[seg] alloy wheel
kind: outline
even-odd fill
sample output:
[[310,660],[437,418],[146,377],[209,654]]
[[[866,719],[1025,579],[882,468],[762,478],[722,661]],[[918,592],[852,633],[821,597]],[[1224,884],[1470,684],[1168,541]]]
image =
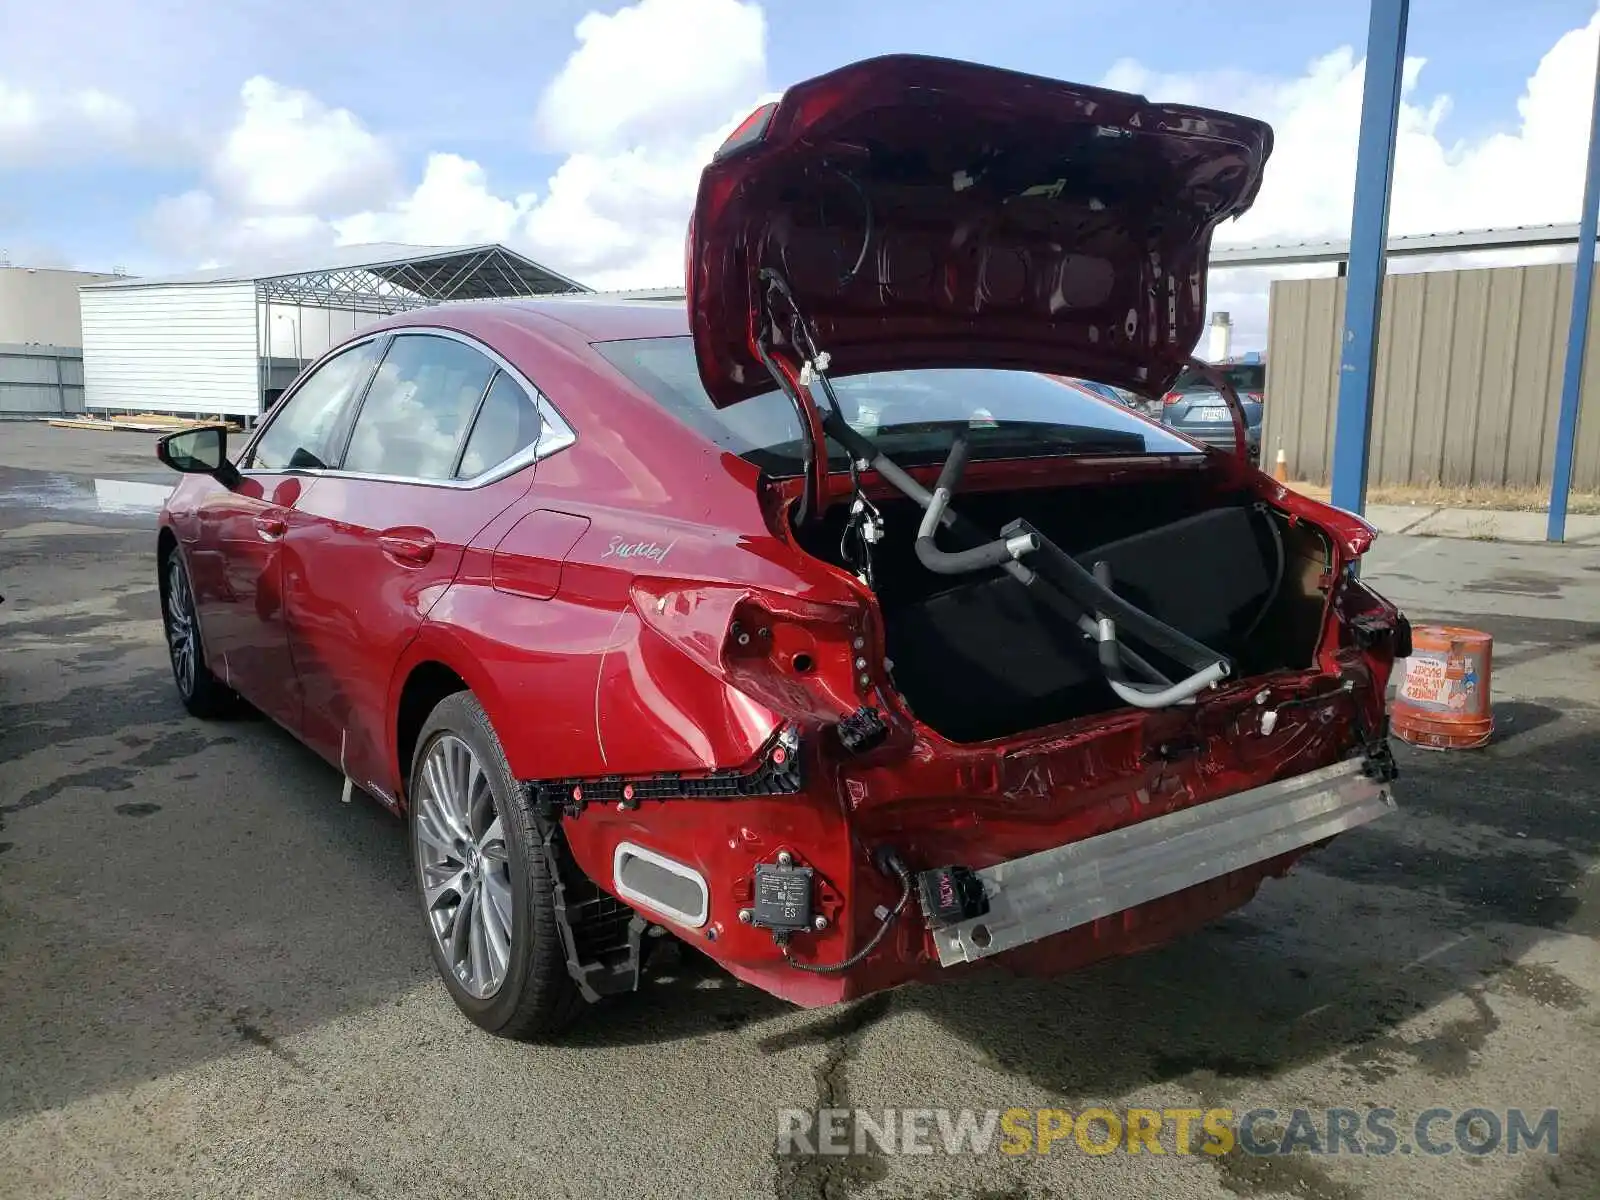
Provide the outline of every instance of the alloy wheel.
[[168,569],[168,590],[166,620],[169,649],[175,677],[181,692],[186,697],[192,695],[195,689],[197,648],[195,612],[192,592],[180,556],[174,551],[170,558]]
[[513,890],[504,827],[487,776],[476,754],[463,739],[443,732],[423,757],[416,794],[415,843],[425,910],[439,946],[456,980],[474,999],[488,999],[503,985],[511,959],[513,927]]

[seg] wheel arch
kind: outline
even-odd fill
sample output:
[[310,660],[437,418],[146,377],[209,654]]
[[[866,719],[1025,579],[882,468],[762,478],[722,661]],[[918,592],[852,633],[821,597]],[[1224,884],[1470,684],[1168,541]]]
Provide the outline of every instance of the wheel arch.
[[408,787],[411,764],[422,727],[437,704],[448,696],[466,690],[477,698],[502,742],[508,727],[499,690],[475,658],[442,626],[426,626],[401,657],[390,684],[389,721],[390,752],[397,795],[403,807],[409,805]]
[[163,522],[158,531],[156,557],[158,592],[163,608],[166,602],[168,590],[167,565],[171,555],[178,551],[178,539],[171,526]]
[[434,659],[427,659],[415,665],[404,680],[395,706],[393,738],[398,789],[403,803],[408,803],[409,772],[421,731],[428,717],[442,700],[458,692],[471,690],[465,680],[450,667]]

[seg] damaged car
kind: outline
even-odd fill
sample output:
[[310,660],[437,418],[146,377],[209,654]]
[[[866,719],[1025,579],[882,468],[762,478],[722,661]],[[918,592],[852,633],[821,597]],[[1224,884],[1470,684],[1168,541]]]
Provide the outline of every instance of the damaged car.
[[989,967],[1046,975],[1161,944],[1237,908],[1309,850],[1394,809],[1384,690],[1410,626],[1357,572],[1374,531],[1361,519],[1285,489],[1250,464],[1237,395],[1234,446],[1207,446],[1060,376],[1158,398],[1194,363],[1213,229],[1251,206],[1272,146],[1270,127],[1247,118],[944,59],[890,55],[799,83],[738,126],[702,174],[688,238],[686,303],[612,301],[597,295],[446,305],[387,317],[322,356],[285,394],[234,457],[215,427],[165,436],[158,453],[184,477],[163,509],[157,552],[162,607],[179,696],[201,717],[249,701],[408,823],[421,934],[454,1001],[475,1024],[499,1036],[548,1037],[595,1000],[638,988],[652,945],[681,938],[745,982],[806,1007]]

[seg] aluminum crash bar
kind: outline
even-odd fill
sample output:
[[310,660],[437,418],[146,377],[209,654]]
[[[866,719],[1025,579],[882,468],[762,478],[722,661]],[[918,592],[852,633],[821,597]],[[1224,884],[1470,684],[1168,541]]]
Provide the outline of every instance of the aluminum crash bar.
[[1083,925],[1312,845],[1388,814],[1397,807],[1388,785],[1370,775],[1365,758],[1352,758],[1302,775],[1196,805],[1079,841],[975,871],[988,899],[988,912],[932,930],[940,965],[949,966],[988,957]]

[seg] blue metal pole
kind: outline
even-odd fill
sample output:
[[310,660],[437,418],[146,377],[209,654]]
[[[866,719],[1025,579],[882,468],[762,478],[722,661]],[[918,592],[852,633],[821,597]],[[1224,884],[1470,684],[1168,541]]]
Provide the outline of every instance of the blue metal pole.
[[1593,281],[1597,226],[1597,212],[1600,208],[1600,62],[1597,62],[1596,84],[1592,110],[1584,194],[1574,278],[1574,287],[1561,399],[1558,417],[1547,524],[1547,541],[1563,542],[1582,386]]
[[1389,210],[1409,4],[1409,0],[1370,0],[1368,37],[1358,149],[1335,430],[1331,498],[1333,505],[1359,514],[1365,510],[1372,404]]

